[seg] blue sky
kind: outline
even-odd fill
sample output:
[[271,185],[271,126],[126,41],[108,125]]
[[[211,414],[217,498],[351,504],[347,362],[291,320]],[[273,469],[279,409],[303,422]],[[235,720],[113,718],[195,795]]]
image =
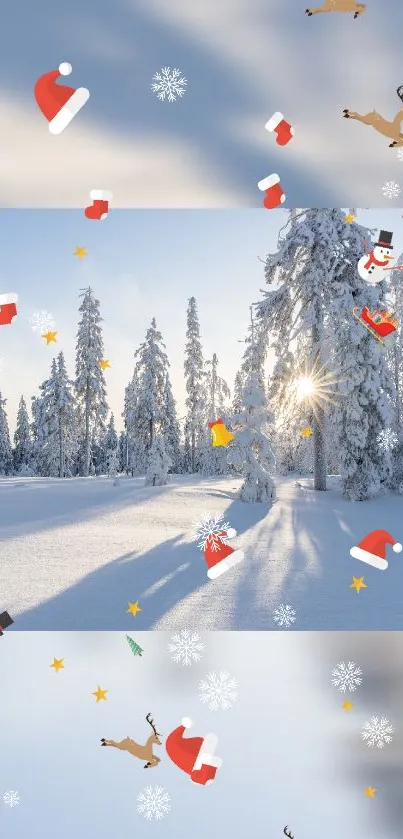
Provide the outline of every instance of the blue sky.
[[[39,834],[43,839],[134,837],[172,836],[178,839],[203,839],[207,836],[240,837],[255,833],[279,839],[287,823],[296,839],[355,837],[359,839],[397,838],[401,835],[399,767],[402,758],[399,736],[399,697],[402,685],[400,633],[305,633],[297,632],[201,633],[204,649],[201,660],[188,668],[172,661],[168,649],[170,633],[135,633],[135,619],[130,634],[144,650],[142,658],[133,656],[122,632],[11,632],[0,639],[2,743],[0,773],[0,820],[2,835],[10,839]],[[189,735],[204,736],[211,731],[218,736],[217,753],[224,762],[212,787],[197,786],[169,760],[164,746],[154,748],[162,764],[145,772],[140,761],[125,752],[99,746],[101,738],[120,740],[127,736],[143,743],[150,732],[144,718],[150,711],[164,742],[185,715],[194,719]],[[199,683],[209,674],[223,671],[236,679],[238,699],[230,709],[213,711],[199,700]],[[170,796],[171,812],[160,822],[146,822],[137,811],[137,795],[147,784],[162,786]],[[347,713],[340,707],[346,697],[331,684],[331,672],[338,662],[353,660],[363,671],[363,684],[346,698],[353,700],[353,710]],[[383,713],[396,728],[395,740],[383,750],[367,748],[361,739],[361,727],[373,713]],[[20,804],[12,809],[3,803],[3,793],[9,790],[19,791]],[[108,691],[106,701],[96,702],[92,693],[99,686]],[[64,658],[65,668],[56,673],[50,666],[54,658]],[[378,790],[374,799],[366,798],[364,791],[370,785]],[[388,667],[390,655],[397,661]]]
[[[92,188],[112,189],[116,207],[260,207],[262,198],[256,183],[274,171],[280,174],[288,206],[336,206],[355,203],[364,206],[391,206],[380,190],[384,182],[395,181],[403,185],[403,165],[386,139],[370,128],[342,117],[344,107],[364,114],[375,109],[390,121],[400,109],[396,89],[403,81],[401,59],[402,4],[395,0],[374,0],[368,0],[366,13],[357,20],[350,14],[305,15],[307,0],[203,0],[202,4],[175,0],[70,0],[67,6],[42,0],[31,4],[18,0],[8,5],[0,36],[3,67],[0,95],[2,150],[0,165],[0,202],[3,206],[83,207]],[[91,95],[87,104],[61,136],[50,136],[46,120],[36,105],[33,90],[37,78],[67,60],[74,69],[66,84],[87,87]],[[152,75],[164,66],[179,69],[188,81],[185,97],[172,103],[159,101],[151,90]],[[294,125],[295,137],[287,147],[279,147],[263,125],[278,110]]]
[[[264,285],[263,264],[257,259],[276,249],[277,235],[287,216],[285,211],[242,210],[178,211],[149,210],[113,211],[103,223],[90,222],[78,211],[31,211],[1,210],[2,247],[0,255],[0,292],[15,292],[19,294],[18,315],[11,325],[0,327],[0,354],[3,370],[0,374],[0,390],[6,399],[10,428],[13,434],[19,399],[23,393],[28,403],[48,374],[53,356],[62,350],[65,354],[69,375],[74,376],[75,348],[80,290],[90,284],[101,302],[106,356],[112,367],[105,372],[109,404],[120,428],[125,387],[132,375],[134,351],[142,341],[153,315],[163,336],[171,365],[171,377],[180,417],[184,416],[184,397],[183,369],[187,300],[193,294],[197,299],[205,358],[217,352],[221,373],[232,388],[244,347],[243,342],[249,321],[249,305],[260,297],[260,290]],[[394,232],[395,255],[403,251],[403,231],[402,210],[358,211],[357,221],[374,228],[382,227]],[[40,309],[53,313],[58,341],[49,345],[30,327],[30,316]],[[72,254],[77,246],[86,246],[87,256],[80,260]]]

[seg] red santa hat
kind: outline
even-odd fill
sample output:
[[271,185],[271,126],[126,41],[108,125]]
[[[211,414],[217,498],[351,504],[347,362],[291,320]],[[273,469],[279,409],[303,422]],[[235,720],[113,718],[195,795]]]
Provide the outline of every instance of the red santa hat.
[[67,62],[62,62],[58,69],[44,74],[36,82],[34,91],[37,104],[49,123],[49,132],[56,135],[62,133],[76,115],[89,99],[90,93],[85,87],[76,89],[66,86],[60,86],[55,83],[59,77],[70,75],[73,67]]
[[188,717],[184,717],[181,725],[171,732],[166,741],[166,750],[170,758],[180,769],[188,774],[193,782],[203,785],[211,784],[215,778],[216,772],[222,765],[222,759],[213,755],[218,741],[217,735],[209,734],[204,737],[195,737],[184,739],[183,735],[186,729],[192,727],[192,722]]
[[384,530],[377,530],[370,533],[362,539],[358,546],[354,546],[350,551],[350,555],[354,558],[358,559],[380,570],[386,570],[388,563],[386,559],[386,545],[391,544],[394,552],[399,553],[402,551],[402,544],[396,542],[390,534]]

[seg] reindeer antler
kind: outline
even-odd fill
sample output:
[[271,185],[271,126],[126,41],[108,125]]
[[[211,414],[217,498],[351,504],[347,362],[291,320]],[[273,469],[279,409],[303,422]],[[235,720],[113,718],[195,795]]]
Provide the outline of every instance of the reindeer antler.
[[151,712],[150,712],[146,715],[146,719],[148,723],[149,723],[153,730],[155,735],[157,736],[161,736],[157,731],[154,725],[154,722],[152,718],[151,717]]
[[[289,839],[294,839],[294,838],[288,828],[288,824],[284,829],[283,832],[288,838]],[[287,832],[288,831],[290,832]]]

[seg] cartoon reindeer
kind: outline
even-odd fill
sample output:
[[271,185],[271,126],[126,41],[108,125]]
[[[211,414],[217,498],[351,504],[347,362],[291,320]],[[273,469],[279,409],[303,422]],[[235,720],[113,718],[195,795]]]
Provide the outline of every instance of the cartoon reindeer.
[[[347,109],[343,110],[343,117],[354,119],[367,125],[371,125],[377,132],[393,140],[389,145],[390,148],[403,146],[403,135],[401,131],[401,124],[403,120],[403,108],[401,108],[392,121],[387,121],[375,110],[365,115],[361,115]],[[399,97],[403,102],[403,85],[396,90]]]
[[153,730],[153,734],[149,737],[144,745],[138,743],[128,737],[121,741],[107,740],[103,737],[101,741],[101,746],[112,746],[128,752],[141,760],[147,761],[143,768],[148,768],[156,766],[160,763],[160,759],[153,754],[153,744],[161,745],[160,735],[157,731],[150,713],[145,718]]
[[355,2],[355,0],[326,0],[320,7],[310,9],[306,9],[305,14],[311,16],[320,13],[336,11],[343,12],[354,12],[354,19],[365,12],[367,8],[365,4]]

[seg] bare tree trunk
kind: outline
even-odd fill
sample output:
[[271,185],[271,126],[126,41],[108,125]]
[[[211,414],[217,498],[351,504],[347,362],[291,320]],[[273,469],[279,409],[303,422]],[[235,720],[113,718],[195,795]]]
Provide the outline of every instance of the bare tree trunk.
[[325,491],[326,489],[327,472],[326,465],[325,442],[324,431],[325,413],[321,407],[315,407],[313,422],[313,444],[314,466],[314,490]]

